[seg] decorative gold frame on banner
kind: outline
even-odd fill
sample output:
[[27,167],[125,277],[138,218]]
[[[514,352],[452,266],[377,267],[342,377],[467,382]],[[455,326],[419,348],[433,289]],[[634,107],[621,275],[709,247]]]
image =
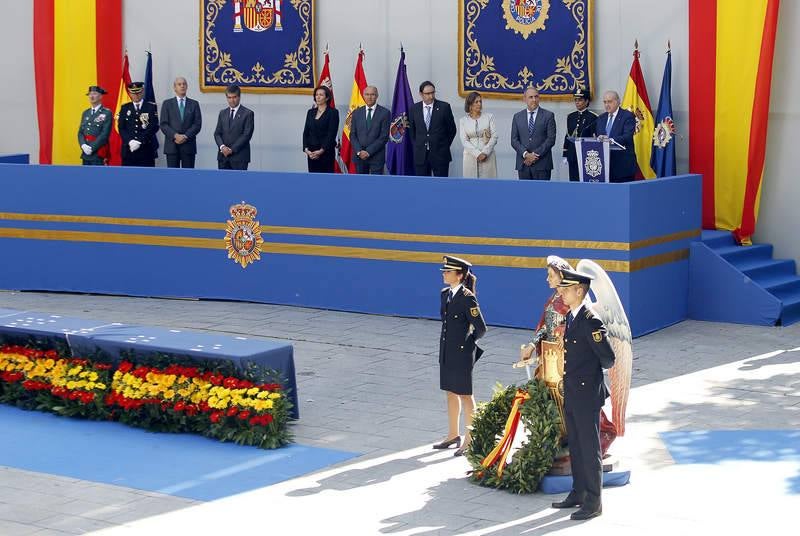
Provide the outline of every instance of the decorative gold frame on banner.
[[[286,55],[283,67],[265,77],[262,67],[258,61],[251,69],[253,76],[248,76],[230,65],[230,53],[220,50],[210,32],[214,25],[221,9],[229,0],[208,0],[209,12],[204,11],[205,0],[199,0],[200,11],[199,30],[199,72],[201,92],[225,92],[225,86],[234,83],[240,85],[243,92],[256,93],[311,94],[318,77],[316,57],[316,27],[315,2],[310,0],[290,0],[291,5],[300,13],[302,18],[304,5],[308,5],[306,12],[307,18],[304,25],[305,31],[296,51]],[[311,66],[311,88],[253,87],[249,85],[256,81],[268,82],[285,75],[296,76],[292,68],[300,63],[301,51],[308,48]],[[216,78],[223,86],[208,86],[205,82],[204,58],[211,63],[215,61],[218,63],[212,73],[223,72]],[[207,21],[209,27],[204,26]]]
[[[518,72],[519,78],[515,81],[496,71],[493,57],[482,54],[479,43],[472,33],[477,19],[483,9],[489,4],[490,0],[459,0],[458,9],[459,30],[458,63],[458,89],[460,97],[465,97],[470,91],[479,91],[484,98],[489,97],[510,100],[520,99],[522,93],[528,86],[533,74],[526,65]],[[551,0],[551,2],[561,1],[572,13],[574,18],[579,22],[577,12],[584,6],[587,25],[586,34],[577,38],[570,55],[557,60],[553,73],[545,80],[545,84],[536,88],[541,92],[557,86],[557,78],[565,79],[562,73],[572,70],[573,57],[580,53],[581,45],[585,45],[588,67],[588,83],[590,92],[594,92],[593,69],[594,52],[593,47],[592,14],[594,0]],[[465,34],[469,39],[469,51],[474,60],[467,68],[469,74],[476,80],[480,80],[478,87],[465,90],[464,86],[465,50]],[[541,95],[542,100],[563,101],[572,101],[575,88],[571,88],[568,95]],[[518,94],[490,91],[498,88],[518,90]],[[464,11],[474,16],[465,29]],[[569,88],[570,82],[566,80],[558,86],[566,85],[565,90]],[[484,84],[487,79],[495,81],[488,85]],[[477,72],[470,71],[470,67],[478,68]]]

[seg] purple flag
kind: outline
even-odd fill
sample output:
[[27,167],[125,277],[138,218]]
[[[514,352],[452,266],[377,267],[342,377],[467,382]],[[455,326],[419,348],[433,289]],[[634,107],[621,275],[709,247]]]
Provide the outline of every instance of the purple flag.
[[401,55],[398,67],[392,104],[389,140],[387,147],[387,168],[390,175],[414,175],[413,151],[410,138],[407,134],[408,120],[408,114],[414,102],[408,80],[405,62],[405,53],[401,46]]

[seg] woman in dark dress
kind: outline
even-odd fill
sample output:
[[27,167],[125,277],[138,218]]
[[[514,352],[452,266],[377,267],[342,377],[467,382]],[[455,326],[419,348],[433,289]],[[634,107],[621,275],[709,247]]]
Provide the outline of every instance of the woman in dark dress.
[[336,145],[339,123],[339,115],[337,110],[328,105],[332,95],[330,89],[325,86],[320,86],[314,89],[315,106],[308,111],[303,132],[303,149],[308,159],[308,172],[333,173],[334,168]]
[[[445,255],[442,270],[444,283],[448,286],[441,290],[441,313],[442,325],[439,354],[440,374],[440,388],[447,393],[448,423],[448,434],[444,440],[434,445],[433,449],[444,449],[456,445],[455,457],[463,455],[470,442],[469,429],[471,425],[475,403],[472,394],[472,372],[474,364],[484,351],[475,344],[486,332],[486,326],[475,295],[476,276],[470,272],[471,264],[465,260]],[[459,419],[462,409],[465,417],[465,438],[462,445],[459,429]]]

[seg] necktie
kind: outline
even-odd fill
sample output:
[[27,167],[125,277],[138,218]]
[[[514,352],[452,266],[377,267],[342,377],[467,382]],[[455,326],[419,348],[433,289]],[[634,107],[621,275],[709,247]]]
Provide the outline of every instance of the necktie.
[[569,330],[571,325],[573,321],[573,315],[571,311],[569,311],[567,316],[566,319],[566,329]]
[[136,108],[137,113],[140,112],[140,103],[136,103],[135,106],[135,110]]
[[606,128],[606,135],[610,135],[611,129],[613,125],[614,115],[615,114],[609,114],[608,117]]
[[451,301],[453,296],[453,292],[449,290],[448,291],[447,302],[448,306]]
[[368,130],[370,126],[372,118],[372,108],[368,108],[367,113],[366,124]]
[[430,128],[431,116],[431,106],[425,106],[425,115],[424,119],[427,131]]
[[181,120],[183,120],[185,107],[184,99],[179,99],[179,112]]
[[535,113],[529,111],[528,127],[529,131],[529,136],[532,136],[534,128],[535,118]]
[[230,109],[230,116],[229,118],[230,122],[233,122],[234,118],[235,109]]

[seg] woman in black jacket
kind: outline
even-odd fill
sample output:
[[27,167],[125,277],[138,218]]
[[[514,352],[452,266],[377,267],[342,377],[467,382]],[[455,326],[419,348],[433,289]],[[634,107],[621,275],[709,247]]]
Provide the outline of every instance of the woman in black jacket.
[[330,89],[325,86],[320,86],[314,89],[315,106],[308,111],[303,132],[303,149],[308,159],[308,172],[334,173],[334,168],[336,145],[339,123],[339,114],[337,110],[329,106],[332,95]]
[[[453,445],[457,447],[454,456],[462,456],[470,443],[469,429],[471,425],[475,403],[472,394],[472,370],[475,362],[479,359],[483,352],[475,343],[486,333],[486,326],[475,295],[476,276],[470,272],[471,265],[468,261],[451,256],[445,256],[442,270],[444,283],[448,285],[441,292],[441,313],[442,325],[439,354],[440,372],[440,388],[447,392],[447,400],[449,429],[446,439],[434,445],[433,449],[445,449]],[[462,408],[465,416],[465,438],[462,446],[459,430],[459,419]]]

